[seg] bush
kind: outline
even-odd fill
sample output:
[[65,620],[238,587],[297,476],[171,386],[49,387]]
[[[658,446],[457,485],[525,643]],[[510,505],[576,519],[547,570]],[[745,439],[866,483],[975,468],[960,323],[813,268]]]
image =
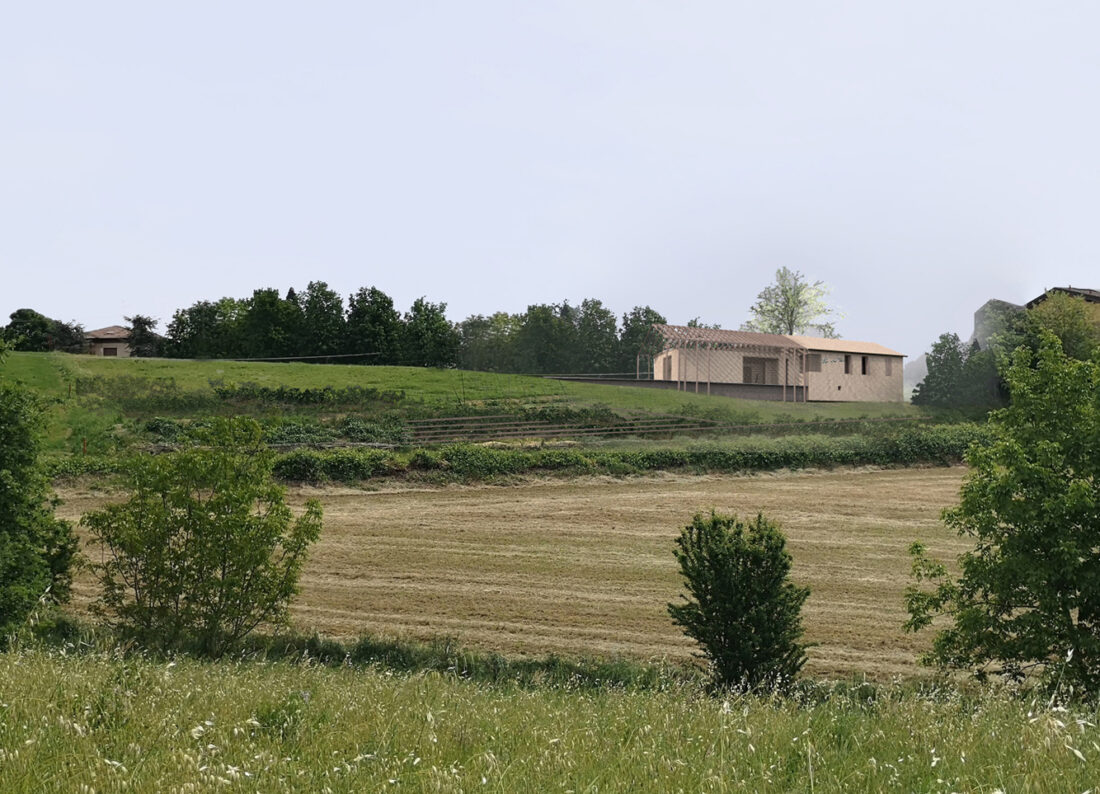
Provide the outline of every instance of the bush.
[[[0,644],[8,633],[19,627],[42,599],[59,602],[67,600],[71,581],[70,570],[76,551],[76,542],[69,524],[54,517],[47,481],[39,465],[41,410],[33,396],[23,389],[6,382],[0,382]],[[0,348],[0,361],[5,352]]]
[[205,446],[192,446],[183,451],[134,461],[126,471],[132,494],[129,501],[86,514],[81,521],[105,549],[105,562],[93,566],[105,590],[97,608],[120,630],[148,648],[165,649],[191,646],[203,653],[218,657],[260,623],[283,623],[309,546],[320,536],[321,508],[317,501],[308,501],[305,514],[294,520],[284,500],[284,489],[271,480],[273,456],[261,443],[261,426],[249,419],[215,419],[201,436]]
[[682,529],[675,553],[687,590],[686,603],[667,606],[673,621],[702,646],[703,655],[711,663],[716,685],[743,689],[778,688],[789,686],[806,661],[802,636],[800,610],[809,594],[808,588],[798,587],[789,581],[791,559],[785,548],[785,538],[776,524],[759,515],[750,522],[712,512],[707,516],[696,514],[691,524]]

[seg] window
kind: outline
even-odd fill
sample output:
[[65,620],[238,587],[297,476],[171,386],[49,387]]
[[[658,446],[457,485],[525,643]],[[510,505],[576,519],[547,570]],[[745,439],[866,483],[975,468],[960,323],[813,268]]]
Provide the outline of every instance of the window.
[[886,376],[892,376],[892,368],[893,360],[887,356],[884,360],[884,367]]
[[774,385],[778,384],[779,367],[778,366],[779,360],[771,358],[755,358],[745,357],[743,361],[743,383],[754,384],[763,384]]
[[844,374],[851,374],[851,355],[845,353],[844,360]]
[[861,375],[867,375],[869,371],[869,357],[865,355],[861,357]]
[[117,347],[103,347],[102,350],[102,355],[106,357],[113,357],[117,356]]
[[821,354],[808,354],[806,357],[806,367],[808,372],[821,372],[822,359]]

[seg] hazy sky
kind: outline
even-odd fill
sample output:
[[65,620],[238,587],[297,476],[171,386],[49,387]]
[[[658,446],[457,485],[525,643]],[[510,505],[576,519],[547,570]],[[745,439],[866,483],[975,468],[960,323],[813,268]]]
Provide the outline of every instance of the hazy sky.
[[843,337],[877,341],[915,357],[945,330],[969,334],[973,311],[991,296],[1021,303],[1053,285],[1100,286],[1100,4],[1085,2],[565,2],[59,3],[9,3],[0,28],[0,321],[21,306],[94,329],[140,312],[168,321],[174,310],[200,300],[322,280],[343,294],[375,284],[405,310],[418,295],[447,303],[450,318],[595,296],[619,314],[646,302],[679,324],[695,316],[736,329],[757,294],[783,265],[830,284]]

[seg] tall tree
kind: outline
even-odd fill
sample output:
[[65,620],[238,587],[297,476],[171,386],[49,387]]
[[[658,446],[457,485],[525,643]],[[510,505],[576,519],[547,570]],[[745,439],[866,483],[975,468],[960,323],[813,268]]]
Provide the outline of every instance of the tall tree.
[[835,328],[828,318],[841,316],[824,301],[830,290],[821,280],[809,284],[800,272],[783,267],[776,271],[775,283],[762,290],[750,310],[753,318],[742,325],[742,330],[775,334],[815,334],[828,338],[838,337]]
[[1100,357],[1084,363],[1065,356],[1059,338],[1043,330],[1038,355],[1025,346],[1017,349],[1005,374],[1011,396],[1011,406],[991,414],[991,443],[972,446],[966,458],[971,471],[962,489],[960,505],[945,513],[946,524],[974,542],[974,548],[958,558],[959,579],[952,578],[944,565],[929,558],[921,544],[913,544],[915,584],[907,590],[908,630],[926,629],[937,616],[946,616],[951,623],[937,633],[928,660],[942,666],[1021,678],[1039,669],[1094,696],[1100,688],[1100,417]]
[[561,304],[538,304],[529,306],[522,317],[520,327],[516,336],[516,358],[518,371],[528,373],[566,373],[572,369],[575,358],[576,343],[575,310],[566,301]]
[[288,320],[299,311],[297,303],[292,304],[280,297],[277,288],[256,289],[250,299],[245,302],[246,308],[241,318],[240,333],[243,356],[249,358],[276,358],[308,354],[309,346],[293,333],[293,323]]
[[458,332],[445,316],[446,303],[434,304],[421,297],[414,302],[409,312],[405,313],[402,336],[403,363],[409,366],[449,367],[455,365],[459,346]]
[[927,355],[928,374],[917,387],[912,398],[912,404],[945,407],[962,405],[964,386],[963,373],[966,358],[959,337],[953,333],[946,333],[941,335]]
[[160,355],[161,339],[153,330],[158,322],[154,319],[144,315],[137,314],[131,317],[124,317],[129,335],[128,343],[131,356],[138,357],[155,357]]
[[515,352],[516,336],[520,326],[520,317],[504,312],[498,312],[490,316],[472,315],[458,325],[459,343],[458,366],[464,369],[501,372],[512,372],[516,371]]
[[660,343],[651,331],[653,324],[667,324],[666,318],[647,305],[643,307],[636,306],[629,312],[623,315],[619,342],[620,356],[619,371],[626,372],[635,371],[639,354],[653,356],[661,350]]
[[1028,310],[1025,334],[1027,342],[1034,350],[1038,350],[1042,329],[1049,330],[1058,338],[1066,355],[1079,360],[1087,360],[1095,349],[1100,348],[1100,304],[1088,303],[1081,297],[1054,291],[1050,291],[1042,302]]
[[576,313],[576,344],[572,369],[579,373],[605,373],[615,371],[619,350],[618,328],[615,314],[605,307],[600,300],[593,299],[584,299]]
[[343,301],[339,294],[329,288],[324,281],[310,281],[304,293],[298,296],[298,302],[301,308],[302,326],[302,346],[303,354],[312,356],[333,355],[341,352],[345,342],[345,325]]
[[382,365],[398,363],[401,357],[400,345],[402,328],[400,315],[394,307],[393,300],[385,292],[373,287],[361,288],[348,299],[345,352],[372,354],[365,363]]

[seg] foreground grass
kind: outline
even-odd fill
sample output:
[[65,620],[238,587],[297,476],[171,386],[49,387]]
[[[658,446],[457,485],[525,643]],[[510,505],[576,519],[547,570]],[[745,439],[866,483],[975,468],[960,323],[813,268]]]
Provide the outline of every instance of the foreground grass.
[[0,789],[7,792],[383,791],[790,791],[843,792],[914,791],[1086,791],[1100,776],[1100,735],[1093,712],[1056,709],[1002,695],[915,694],[894,690],[869,698],[836,693],[813,705],[748,697],[712,698],[692,687],[653,691],[534,689],[482,685],[440,673],[395,674],[384,671],[254,662],[202,663],[184,657],[170,663],[106,654],[74,656],[25,649],[0,656]]

